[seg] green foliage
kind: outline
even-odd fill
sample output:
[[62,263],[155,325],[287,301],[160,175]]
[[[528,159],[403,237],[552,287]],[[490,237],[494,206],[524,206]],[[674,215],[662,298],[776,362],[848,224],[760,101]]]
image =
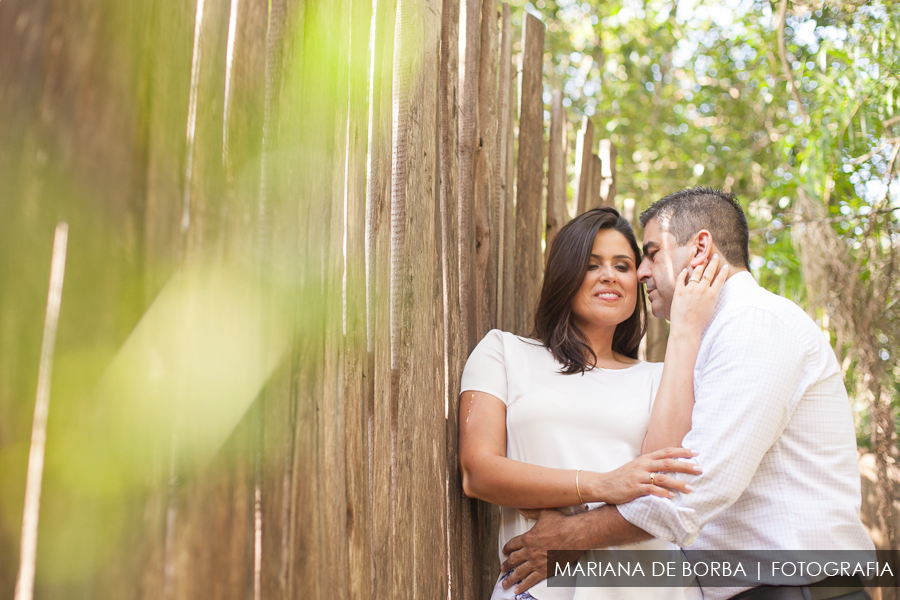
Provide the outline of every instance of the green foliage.
[[[827,219],[846,243],[848,268],[859,262],[859,279],[864,283],[900,243],[900,182],[895,178],[900,160],[891,161],[891,154],[900,144],[900,79],[900,11],[895,0],[810,3],[788,2],[784,29],[786,72],[778,46],[779,3],[757,0],[664,2],[660,0],[537,0],[519,5],[541,16],[547,25],[546,90],[562,86],[574,129],[584,114],[592,117],[601,137],[608,136],[619,147],[619,198],[635,197],[638,209],[678,189],[699,184],[721,188],[737,193],[751,221],[751,268],[763,286],[794,300],[818,316],[824,329],[830,328],[824,312],[811,305],[801,263],[790,237],[798,216],[794,206],[800,189],[825,208]],[[886,311],[871,333],[880,345],[887,374],[897,367],[895,337],[900,295],[895,281],[885,292]],[[848,386],[852,388],[861,374],[848,363]],[[866,240],[875,238],[882,252],[876,254]],[[574,160],[574,135],[570,135],[570,161]],[[898,402],[895,376],[892,397]]]

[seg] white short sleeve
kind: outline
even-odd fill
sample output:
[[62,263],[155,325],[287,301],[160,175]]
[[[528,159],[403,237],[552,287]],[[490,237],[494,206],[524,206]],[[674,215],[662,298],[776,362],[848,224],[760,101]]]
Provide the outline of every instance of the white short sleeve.
[[499,330],[495,329],[488,332],[478,345],[474,348],[467,361],[462,375],[460,392],[473,391],[488,393],[500,399],[504,404],[508,404],[508,392],[507,373],[505,363],[503,333]]
[[651,411],[654,403],[660,386],[664,365],[664,363],[645,363],[651,370],[651,398],[650,407]]

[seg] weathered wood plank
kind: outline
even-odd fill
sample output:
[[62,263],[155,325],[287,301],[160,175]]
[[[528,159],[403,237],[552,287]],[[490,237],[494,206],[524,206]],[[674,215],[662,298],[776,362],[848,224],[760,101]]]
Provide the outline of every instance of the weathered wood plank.
[[478,127],[478,92],[480,53],[480,28],[482,0],[462,0],[462,39],[460,81],[462,95],[459,107],[459,214],[458,218],[461,304],[461,323],[466,327],[467,335],[466,352],[470,351],[477,342],[477,276],[475,194],[475,150]]
[[497,170],[499,158],[497,148],[498,106],[498,0],[482,0],[479,79],[478,88],[478,130],[475,148],[475,222],[476,284],[476,338],[480,340],[488,331],[496,326],[497,298],[497,255],[499,248],[495,222],[498,184]]
[[600,190],[602,182],[602,177],[601,172],[602,164],[598,155],[594,154],[591,157],[591,165],[589,177],[589,185],[587,186],[588,192],[585,201],[585,210],[590,210],[600,206]]
[[225,254],[228,261],[249,270],[257,268],[255,249],[257,245],[257,200],[260,187],[260,160],[262,145],[266,89],[266,62],[268,7],[268,0],[230,0],[230,8],[226,67],[231,66],[225,77],[225,101],[222,137],[226,205]]
[[[422,61],[415,96],[420,99],[411,117],[418,126],[413,128],[410,137],[411,158],[417,163],[409,172],[409,190],[417,195],[416,203],[409,205],[407,229],[419,233],[422,244],[408,245],[405,261],[412,294],[411,313],[408,320],[406,365],[411,376],[406,397],[401,396],[401,411],[416,415],[412,440],[415,462],[412,480],[415,518],[412,524],[415,535],[415,581],[410,598],[418,598],[426,589],[446,590],[448,585],[446,565],[448,551],[443,541],[446,535],[446,514],[443,503],[434,504],[445,492],[446,425],[444,416],[443,303],[440,250],[441,246],[440,215],[438,108],[441,0],[419,1],[422,11]],[[421,331],[432,331],[433,335],[421,336]],[[430,268],[421,269],[423,263]]]
[[[517,84],[519,77],[517,70],[513,66],[508,84],[509,90],[509,125],[507,129],[506,146],[506,168],[507,178],[505,190],[504,209],[504,266],[502,275],[503,279],[502,286],[504,291],[502,328],[507,331],[516,331],[516,321],[515,260],[516,237],[515,208],[515,137],[518,88]],[[510,48],[513,33],[510,25],[506,32],[510,41]],[[514,64],[519,62],[510,56],[510,61]]]
[[587,209],[589,190],[591,183],[591,170],[593,165],[591,157],[593,151],[594,127],[590,117],[584,116],[582,126],[577,135],[575,172],[577,176],[575,191],[575,216],[582,214]]
[[462,492],[458,463],[458,409],[459,379],[465,355],[463,349],[467,342],[467,333],[460,323],[460,310],[458,217],[459,213],[458,161],[459,141],[459,36],[460,0],[443,0],[441,34],[439,109],[440,149],[440,188],[441,244],[443,287],[444,361],[444,396],[446,423],[445,427],[446,445],[444,470],[446,515],[446,544],[448,556],[449,594],[451,600],[462,599],[463,564],[471,556],[472,532],[462,529],[463,512],[466,508]]
[[393,520],[394,472],[392,455],[394,434],[390,352],[390,212],[392,157],[392,90],[396,0],[385,0],[376,3],[373,50],[372,92],[370,114],[366,231],[367,289],[367,388],[370,418],[368,424],[370,485],[371,543],[372,561],[370,571],[374,599],[381,600],[393,599]]
[[[187,136],[181,211],[181,228],[184,233],[185,260],[190,261],[212,256],[221,261],[222,254],[224,214],[223,123],[225,63],[229,12],[228,0],[206,0],[197,4],[191,73],[191,87],[188,99]],[[189,479],[187,485],[176,490],[176,515],[174,531],[167,532],[170,541],[167,569],[172,575],[170,582],[171,597],[177,600],[196,597],[215,572],[218,557],[207,542],[215,526],[215,515],[226,501],[216,491],[217,464],[198,473],[186,456],[176,456],[176,473]]]
[[517,296],[517,333],[524,334],[531,330],[534,311],[541,279],[542,255],[540,246],[542,235],[541,213],[543,162],[543,116],[542,83],[543,49],[545,26],[536,18],[530,14],[525,17],[523,29],[519,129],[516,217],[516,271],[522,276],[516,280]]
[[367,155],[369,38],[372,12],[372,0],[353,0],[350,21],[348,152],[344,231],[346,248],[345,264],[344,323],[343,377],[345,409],[346,477],[347,502],[346,521],[348,544],[348,594],[350,598],[371,598],[373,583],[369,567],[372,560],[370,538],[368,455],[368,421],[369,417],[364,367],[366,356],[366,261],[365,257],[366,199],[366,167]]
[[602,178],[599,193],[601,205],[606,206],[614,206],[617,191],[616,186],[616,166],[617,150],[615,145],[610,139],[602,139],[599,144],[599,155],[601,163],[600,175]]
[[497,198],[495,219],[498,243],[497,263],[498,267],[497,300],[497,327],[506,328],[505,319],[505,280],[507,245],[509,241],[506,230],[508,220],[507,211],[511,211],[507,201],[513,197],[508,192],[512,187],[514,176],[513,170],[510,166],[513,162],[508,160],[511,149],[509,142],[513,125],[514,95],[512,58],[511,13],[509,3],[503,3],[501,11],[501,28],[499,48],[498,90],[497,171]]
[[[391,394],[395,409],[392,413],[393,485],[392,493],[393,573],[393,598],[413,598],[417,572],[415,568],[415,530],[410,525],[415,522],[414,453],[417,449],[414,444],[416,420],[415,407],[409,399],[411,366],[408,362],[409,350],[405,345],[412,341],[409,336],[413,293],[406,262],[409,212],[414,211],[422,200],[420,190],[415,188],[419,176],[416,152],[419,132],[423,124],[414,120],[413,115],[420,117],[418,104],[421,100],[421,72],[424,52],[422,7],[412,0],[397,0],[397,22],[394,41],[391,202],[391,277],[390,282],[391,362],[392,376]],[[412,447],[412,452],[399,450],[401,444],[406,448]],[[416,246],[421,243],[417,233]]]
[[[333,121],[331,133],[333,148],[330,159],[330,193],[323,196],[325,212],[323,222],[328,228],[325,256],[325,352],[323,395],[317,399],[319,424],[318,464],[322,495],[316,505],[323,523],[320,532],[320,546],[326,568],[320,569],[320,589],[333,599],[349,599],[349,543],[347,527],[347,447],[344,439],[347,402],[343,395],[344,388],[341,373],[343,303],[342,299],[344,218],[347,169],[349,68],[351,0],[336,0],[320,7],[317,15],[310,6],[304,25],[314,24],[318,30],[314,33],[307,29],[308,39],[317,41],[317,53],[328,53],[331,66],[329,73],[334,85],[333,92],[317,108],[317,114],[327,114]],[[317,60],[324,61],[325,57],[320,55]]]
[[545,262],[555,236],[559,230],[567,221],[566,172],[566,118],[562,103],[562,90],[553,90],[551,106],[551,123],[549,144],[546,223],[546,231]]

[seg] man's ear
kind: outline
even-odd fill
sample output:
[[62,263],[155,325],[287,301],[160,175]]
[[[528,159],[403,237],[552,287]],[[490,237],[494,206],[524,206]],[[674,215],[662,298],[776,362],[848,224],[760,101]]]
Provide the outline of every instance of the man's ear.
[[702,229],[695,234],[694,238],[691,242],[692,249],[690,261],[691,270],[712,257],[713,251],[713,240],[709,230]]

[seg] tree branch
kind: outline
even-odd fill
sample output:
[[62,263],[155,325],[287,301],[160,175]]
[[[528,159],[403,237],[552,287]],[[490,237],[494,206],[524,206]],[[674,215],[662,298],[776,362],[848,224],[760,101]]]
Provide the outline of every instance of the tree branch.
[[787,60],[785,46],[785,30],[787,6],[787,0],[780,0],[777,18],[778,18],[777,32],[778,46],[778,50],[784,72],[788,80],[788,85],[796,103],[800,114],[805,117],[807,116],[806,112],[801,102],[790,64]]
[[884,149],[894,145],[900,143],[900,137],[895,137],[897,138],[888,139],[873,150],[868,153],[849,161],[849,164],[856,165],[866,161],[870,159]]
[[[859,214],[843,215],[832,217],[808,219],[791,219],[790,221],[783,223],[782,228],[786,229],[796,224],[817,223],[834,223],[843,221],[847,221],[885,214],[889,214],[894,212],[900,210],[900,207],[873,210],[865,214]],[[762,233],[773,231],[771,226],[755,229],[748,232],[751,236]]]

